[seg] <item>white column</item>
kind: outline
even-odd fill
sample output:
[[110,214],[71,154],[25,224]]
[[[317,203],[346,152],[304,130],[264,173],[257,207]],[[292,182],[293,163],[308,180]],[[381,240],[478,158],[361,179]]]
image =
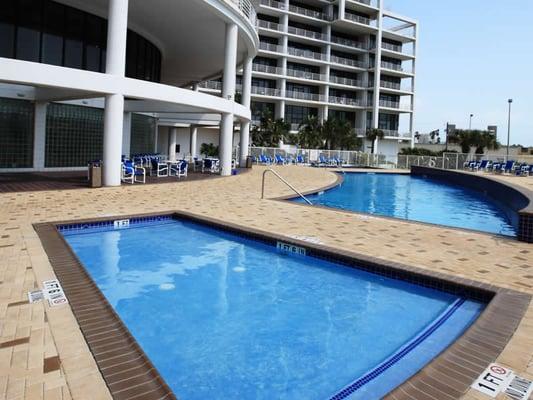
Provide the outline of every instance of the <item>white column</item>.
[[[382,41],[383,19],[383,8],[381,4],[379,4],[378,20],[377,22],[378,28],[378,32],[376,35],[375,63],[374,74],[373,115],[373,119],[372,128],[377,129],[379,126],[380,96],[381,65],[381,51]],[[374,146],[374,153],[378,153],[378,139],[376,138]]]
[[45,166],[45,156],[46,134],[46,112],[48,103],[44,102],[36,102],[34,110],[34,137],[33,160],[33,168],[39,170],[43,169]]
[[103,184],[106,186],[120,186],[121,182],[121,165],[122,143],[123,120],[124,106],[124,99],[123,95],[117,94],[107,95],[105,99],[104,122],[104,145],[103,164]]
[[[104,131],[103,184],[106,186],[119,186],[121,182],[121,163],[124,108],[124,98],[122,94],[112,94],[106,96],[104,116]],[[127,31],[128,7],[128,0],[110,0],[108,10],[108,23],[106,61],[106,73],[123,77],[125,73],[126,45]]]
[[171,129],[170,127],[169,138],[169,142],[168,159],[172,161],[176,161],[176,151],[177,137],[178,129],[174,127],[172,127]]
[[[252,69],[253,57],[247,57],[244,63],[243,70],[243,80],[242,101],[242,105],[245,107],[250,108],[251,104],[251,93],[252,73]],[[246,120],[241,121],[240,138],[240,167],[246,167],[246,159],[249,153],[249,145],[250,125],[250,121]]]
[[190,130],[190,153],[192,158],[197,157],[197,145],[198,127],[194,125],[191,125]]
[[132,117],[132,113],[130,112],[125,112],[124,115],[123,131],[122,142],[122,154],[128,157],[131,156],[131,131]]
[[411,100],[410,128],[411,144],[411,148],[414,148],[414,140],[415,142],[414,133],[415,103],[415,89],[416,65],[417,61],[416,60],[418,49],[418,42],[419,28],[417,23],[414,28],[415,32],[415,41],[413,44],[413,55],[414,57],[412,63],[412,72],[413,76],[411,80],[411,93],[412,91]]
[[[223,79],[222,93],[222,97],[230,101],[234,101],[236,77],[236,66],[238,35],[238,28],[236,24],[227,24],[225,36],[225,53]],[[233,113],[229,114],[222,114],[220,134],[220,144],[219,148],[221,175],[226,176],[231,175],[232,150],[233,128]]]
[[340,19],[344,19],[345,16],[346,0],[339,0],[339,5],[338,18]]

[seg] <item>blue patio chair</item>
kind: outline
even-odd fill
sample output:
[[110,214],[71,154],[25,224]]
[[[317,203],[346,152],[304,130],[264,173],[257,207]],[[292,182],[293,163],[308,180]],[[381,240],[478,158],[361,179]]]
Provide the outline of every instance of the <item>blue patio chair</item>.
[[169,168],[167,163],[161,163],[157,158],[153,157],[151,160],[151,175],[155,175],[154,174],[158,177],[165,177],[169,176]]
[[275,157],[276,164],[281,165],[285,165],[286,163],[286,162],[285,158],[278,154],[276,154]]
[[187,177],[188,169],[188,162],[185,160],[181,160],[176,163],[170,165],[171,171],[170,170],[170,175],[174,175],[178,177],[179,178],[183,177],[181,176]]
[[477,163],[476,164],[474,168],[475,171],[477,172],[482,171],[486,169],[489,162],[488,160],[482,160],[481,162]]
[[135,165],[132,161],[125,161],[122,165],[122,169],[121,180],[126,183],[134,184],[135,182],[140,183],[146,183],[146,172],[144,167],[140,167]]
[[512,173],[514,170],[515,165],[515,161],[512,160],[510,160],[505,163],[505,164],[502,165],[501,170],[500,172],[505,173]]
[[297,155],[296,159],[296,163],[297,165],[300,164],[305,164],[305,160],[304,156],[300,155]]

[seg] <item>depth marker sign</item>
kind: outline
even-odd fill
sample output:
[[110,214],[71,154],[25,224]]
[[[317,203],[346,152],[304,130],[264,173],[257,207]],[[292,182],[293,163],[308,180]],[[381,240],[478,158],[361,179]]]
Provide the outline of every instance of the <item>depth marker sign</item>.
[[69,303],[66,296],[58,280],[54,279],[55,280],[51,280],[43,281],[43,292],[44,296],[48,301],[51,306],[57,306]]
[[491,364],[478,378],[472,385],[472,388],[493,398],[495,398],[501,393],[503,393],[513,400],[527,400],[533,391],[533,382],[527,379],[518,376],[511,370],[497,364]]

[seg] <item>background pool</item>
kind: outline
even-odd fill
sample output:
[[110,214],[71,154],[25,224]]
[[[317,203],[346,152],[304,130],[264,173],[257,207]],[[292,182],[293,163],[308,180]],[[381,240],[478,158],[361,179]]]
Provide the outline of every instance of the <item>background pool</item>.
[[[387,358],[431,323],[457,300],[455,296],[316,259],[280,253],[275,247],[189,222],[170,221],[162,224],[133,227],[125,230],[68,232],[63,234],[97,284],[178,397],[185,400],[200,399],[326,399]],[[482,308],[480,304],[467,301],[448,324],[439,328],[417,355],[415,351],[405,364],[391,369],[385,381],[366,388],[362,399],[378,398],[405,380],[446,347],[475,319]]]
[[[438,180],[405,174],[363,173],[345,173],[342,185],[319,194],[307,196],[314,204],[354,211],[450,226],[477,230],[511,236],[516,236],[516,232],[509,219],[506,208],[479,192],[460,186],[452,185]],[[293,201],[303,202],[302,198]]]

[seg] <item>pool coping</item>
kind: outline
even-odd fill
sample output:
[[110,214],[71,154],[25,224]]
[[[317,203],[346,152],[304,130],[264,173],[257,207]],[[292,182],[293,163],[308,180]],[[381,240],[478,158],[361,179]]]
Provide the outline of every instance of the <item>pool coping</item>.
[[195,222],[274,245],[281,242],[305,248],[309,255],[386,276],[464,296],[487,303],[485,310],[461,337],[412,377],[387,395],[388,399],[427,399],[429,395],[435,398],[460,398],[484,369],[497,358],[513,335],[526,311],[531,300],[531,295],[520,292],[403,264],[387,261],[346,250],[309,242],[183,211],[164,212],[33,224],[55,273],[62,285],[83,335],[113,398],[122,400],[140,396],[144,399],[176,399],[176,396],[165,382],[90,276],[58,230],[59,225],[82,224],[137,218],[167,217]]
[[[311,204],[290,201],[299,197],[297,193],[267,199],[269,200],[287,202],[299,206],[315,208],[344,213],[352,214],[364,217],[371,218],[382,219],[397,222],[451,230],[467,233],[481,234],[499,240],[517,241],[518,237],[467,228],[458,227],[428,222],[405,219],[379,214],[373,214],[357,211],[332,207],[319,204]],[[315,195],[335,188],[343,183],[344,179],[341,175],[348,174],[372,174],[375,172],[355,171],[342,171],[328,170],[338,177],[336,182],[317,189],[310,190],[302,192],[303,196]],[[389,172],[379,172],[379,174],[400,175],[411,175],[410,171],[403,173],[395,171]]]

